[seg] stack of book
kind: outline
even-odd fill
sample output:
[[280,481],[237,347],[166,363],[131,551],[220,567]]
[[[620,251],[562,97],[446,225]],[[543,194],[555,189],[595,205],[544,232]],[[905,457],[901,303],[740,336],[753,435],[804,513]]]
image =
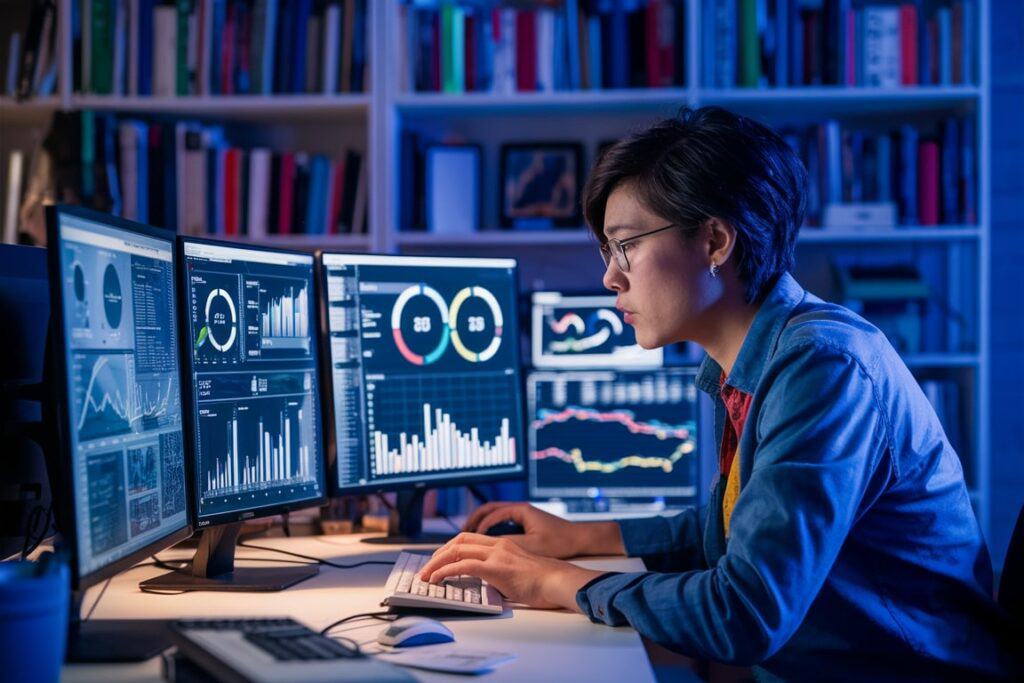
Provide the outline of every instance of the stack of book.
[[719,87],[774,87],[821,85],[893,87],[921,85],[957,85],[977,82],[977,0],[727,0],[705,0],[702,11],[702,32],[705,37],[703,82]]
[[72,27],[75,88],[80,92],[104,95],[158,96],[332,93],[364,91],[366,81],[367,59],[367,0],[216,0],[72,0],[77,7]]
[[366,232],[367,198],[366,170],[361,151],[349,150],[337,159],[318,154],[260,148],[244,149],[230,143],[223,128],[188,121],[155,122],[86,111],[58,114],[57,148],[56,162],[70,171],[58,193],[91,207],[145,223],[195,235],[245,236],[255,239],[277,234],[337,234]]
[[6,38],[7,49],[5,54],[0,48],[0,74],[4,76],[3,94],[24,100],[34,96],[50,96],[56,93],[58,66],[57,13],[55,0],[35,0],[27,3],[5,3],[3,25],[0,35]]
[[399,63],[403,66],[404,90],[455,93],[475,91],[501,93],[590,89],[673,87],[683,85],[685,70],[685,0],[565,0],[561,2],[520,2],[495,5],[489,2],[408,1],[401,7],[399,35],[404,36]]
[[801,157],[809,173],[807,221],[809,225],[822,225],[825,211],[829,205],[891,202],[896,206],[898,223],[902,225],[923,226],[946,224],[971,225],[977,222],[977,186],[976,123],[973,118],[947,118],[935,129],[921,129],[911,124],[904,124],[895,129],[860,129],[831,120],[799,130],[784,131],[785,138]]

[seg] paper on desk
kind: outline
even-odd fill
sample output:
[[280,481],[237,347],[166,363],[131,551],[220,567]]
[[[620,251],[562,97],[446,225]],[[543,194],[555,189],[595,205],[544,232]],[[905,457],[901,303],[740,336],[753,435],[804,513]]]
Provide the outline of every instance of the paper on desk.
[[444,643],[404,649],[390,649],[378,653],[381,659],[390,663],[405,666],[445,672],[465,674],[479,674],[488,672],[497,666],[515,659],[516,654],[468,648],[452,643]]

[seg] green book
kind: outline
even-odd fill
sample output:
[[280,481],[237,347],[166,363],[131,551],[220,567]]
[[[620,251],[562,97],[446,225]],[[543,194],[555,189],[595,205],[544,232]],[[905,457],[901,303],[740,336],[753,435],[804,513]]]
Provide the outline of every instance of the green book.
[[192,8],[192,0],[177,0],[177,30],[176,61],[176,93],[179,97],[188,95],[192,75],[189,71],[188,64],[189,18]]
[[440,28],[441,84],[441,90],[445,93],[453,93],[458,92],[455,88],[454,73],[455,69],[454,65],[455,59],[453,40],[454,20],[456,12],[453,5],[447,3],[441,6]]
[[95,113],[91,110],[83,110],[81,114],[81,158],[82,182],[81,191],[83,200],[90,200],[96,192],[95,171]]
[[758,0],[741,0],[740,17],[740,85],[744,87],[757,87],[761,79],[760,37],[758,31],[757,8]]
[[465,89],[465,9],[461,7],[454,7],[452,11],[451,41],[452,87],[451,92],[463,93]]
[[90,82],[94,94],[108,95],[113,93],[113,57],[115,0],[91,0],[91,46],[92,50]]

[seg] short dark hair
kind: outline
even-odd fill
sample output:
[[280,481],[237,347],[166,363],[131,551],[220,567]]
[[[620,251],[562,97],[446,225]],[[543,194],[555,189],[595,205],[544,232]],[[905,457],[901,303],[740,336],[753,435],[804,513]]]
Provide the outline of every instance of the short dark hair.
[[589,174],[582,198],[585,219],[596,236],[604,243],[604,221],[608,196],[623,183],[632,183],[641,203],[652,212],[692,230],[685,234],[694,235],[701,224],[713,217],[729,222],[738,231],[734,259],[748,302],[760,301],[781,274],[793,268],[796,237],[805,213],[807,172],[797,155],[780,135],[767,126],[717,106],[696,109],[682,108],[675,117],[661,121],[612,145],[601,155]]

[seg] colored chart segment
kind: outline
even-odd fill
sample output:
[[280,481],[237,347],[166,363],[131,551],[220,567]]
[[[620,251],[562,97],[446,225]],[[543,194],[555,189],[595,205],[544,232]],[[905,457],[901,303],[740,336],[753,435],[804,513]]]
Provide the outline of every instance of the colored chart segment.
[[[393,306],[391,321],[393,336],[397,348],[404,358],[415,365],[428,365],[437,361],[447,348],[450,336],[449,317],[447,305],[437,290],[427,285],[420,284],[404,288]],[[407,304],[416,296],[424,296],[437,307],[441,336],[435,348],[428,353],[423,355],[414,353],[406,343],[402,333],[402,318]],[[420,316],[415,319],[413,325],[416,332],[429,332],[429,326],[429,318]]]
[[697,399],[692,371],[668,368],[648,371],[537,371],[528,376],[528,394],[530,406],[529,453],[531,496],[571,498],[659,498],[683,499],[695,497],[698,472],[697,441]]

